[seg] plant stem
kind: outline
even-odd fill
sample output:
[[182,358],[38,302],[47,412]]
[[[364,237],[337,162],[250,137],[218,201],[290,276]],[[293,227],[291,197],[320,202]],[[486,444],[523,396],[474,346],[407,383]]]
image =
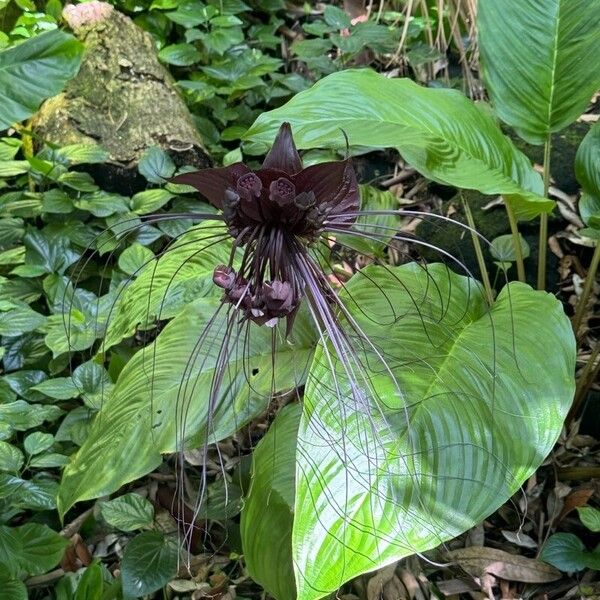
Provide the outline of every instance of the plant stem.
[[582,407],[592,384],[595,380],[600,370],[600,361],[596,362],[597,357],[600,353],[600,344],[598,344],[591,354],[586,364],[577,381],[573,403],[567,417],[566,422],[571,424],[571,421],[579,416]]
[[[543,212],[540,218],[539,241],[538,275],[537,280],[537,288],[544,291],[546,280],[546,261],[547,249],[548,227],[548,214]],[[548,198],[550,175],[551,149],[551,139],[549,134],[545,143],[544,150],[543,173],[543,184],[544,186],[543,197]]]
[[513,240],[513,244],[515,253],[518,278],[519,281],[525,283],[526,281],[523,255],[522,251],[521,238],[518,229],[518,224],[509,200],[505,199],[505,204],[510,227]]
[[480,240],[475,231],[475,224],[469,204],[465,197],[461,193],[461,198],[468,224],[472,231],[470,231],[477,260],[486,294],[488,304],[492,306],[494,298],[488,272],[486,266]]
[[596,245],[592,259],[585,281],[584,287],[573,318],[573,329],[576,335],[577,335],[593,288],[593,286],[600,263],[600,241]]

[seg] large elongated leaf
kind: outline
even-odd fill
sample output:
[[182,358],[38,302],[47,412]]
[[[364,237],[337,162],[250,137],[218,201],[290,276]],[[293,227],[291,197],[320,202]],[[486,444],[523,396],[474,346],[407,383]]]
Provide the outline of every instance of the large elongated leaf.
[[424,88],[407,79],[390,79],[365,69],[339,72],[326,77],[309,89],[298,94],[282,107],[260,115],[243,139],[270,145],[282,121],[289,121],[292,125],[298,148],[345,148],[344,131],[352,145],[376,148],[396,147],[406,160],[427,177],[442,183],[462,188],[475,189],[486,194],[502,194],[510,198],[520,218],[530,218],[552,209],[553,202],[540,196],[543,191],[542,181],[528,160],[501,131],[492,117],[469,101],[465,96],[454,90]]
[[350,281],[348,308],[377,349],[361,355],[362,365],[353,364],[353,385],[335,356],[329,357],[335,367],[334,376],[323,347],[318,349],[309,377],[297,445],[297,489],[293,538],[293,552],[300,600],[316,600],[337,589],[344,581],[413,553],[430,549],[473,526],[510,498],[547,455],[558,436],[574,391],[575,343],[570,324],[559,302],[553,296],[516,282],[503,289],[491,311],[475,281],[449,272],[443,265],[433,265],[425,272],[415,264],[394,268],[368,267],[365,277],[357,276]]
[[[105,495],[151,471],[160,464],[161,454],[180,450],[183,439],[188,447],[199,447],[208,440],[215,441],[231,435],[245,423],[266,409],[273,383],[276,391],[292,388],[303,381],[314,349],[314,337],[307,315],[299,315],[294,331],[295,343],[281,341],[275,345],[275,377],[273,381],[271,329],[250,325],[249,331],[235,329],[227,335],[224,310],[219,312],[205,336],[200,335],[216,313],[219,300],[202,297],[191,304],[177,317],[167,325],[153,344],[141,350],[127,363],[109,397],[103,404],[82,447],[65,469],[59,495],[60,510],[63,514],[76,501]],[[210,391],[217,369],[224,375],[218,396],[211,399]],[[231,341],[223,369],[219,369],[217,358],[225,338]]]
[[560,130],[577,119],[585,109],[593,94],[600,86],[600,62],[597,57],[600,44],[600,0],[479,0],[478,7],[479,43],[484,80],[495,109],[500,118],[515,129],[526,140],[532,143],[543,143],[549,134]]
[[111,310],[107,332],[102,347],[103,352],[124,338],[132,335],[138,325],[146,327],[158,318],[163,319],[173,318],[186,304],[199,297],[220,294],[220,289],[213,285],[212,280],[213,271],[216,265],[228,263],[232,245],[223,241],[226,231],[218,222],[193,227],[173,243],[171,247],[154,261],[150,262],[136,274],[137,278],[124,290],[120,292],[116,305]]
[[0,130],[5,129],[15,122],[21,121],[31,116],[37,109],[43,100],[60,92],[66,82],[76,74],[79,68],[83,46],[70,35],[59,30],[53,30],[33,37],[16,46],[0,52]]
[[286,407],[278,414],[267,434],[258,444],[253,454],[252,485],[242,509],[240,526],[246,567],[252,579],[278,600],[295,600],[295,591],[291,539],[295,490],[294,480],[297,432],[301,413],[301,405],[295,404]]

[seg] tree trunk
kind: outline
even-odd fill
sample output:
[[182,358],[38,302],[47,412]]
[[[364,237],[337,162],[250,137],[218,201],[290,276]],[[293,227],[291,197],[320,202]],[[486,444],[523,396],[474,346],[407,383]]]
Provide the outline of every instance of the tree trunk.
[[63,93],[47,101],[33,120],[32,125],[38,139],[61,145],[77,143],[97,143],[109,153],[109,163],[90,166],[89,171],[103,189],[129,195],[145,187],[146,181],[137,171],[137,164],[142,153],[150,146],[158,146],[167,151],[177,165],[189,164],[199,168],[210,166],[210,160],[184,101],[176,89],[174,81],[165,67],[159,63],[151,36],[139,28],[127,17],[105,2],[95,1],[87,3],[66,6],[63,15],[75,34],[86,45],[79,74],[69,83]]

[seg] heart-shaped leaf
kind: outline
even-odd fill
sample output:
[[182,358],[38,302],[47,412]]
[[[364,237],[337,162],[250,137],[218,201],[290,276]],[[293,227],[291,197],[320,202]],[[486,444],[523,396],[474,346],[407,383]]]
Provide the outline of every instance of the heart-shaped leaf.
[[538,0],[479,0],[477,24],[482,69],[486,86],[496,112],[503,121],[515,128],[521,137],[533,144],[544,143],[551,133],[559,131],[576,120],[585,109],[592,96],[600,87],[600,63],[597,58],[600,45],[600,0],[553,0],[543,3]]
[[515,282],[504,288],[490,310],[476,281],[454,274],[441,264],[423,267],[411,264],[396,268],[372,266],[352,278],[343,297],[354,320],[353,332],[367,331],[369,342],[356,340],[343,360],[328,347],[319,346],[309,376],[297,444],[297,475],[293,548],[299,600],[320,599],[353,577],[381,567],[410,554],[428,550],[472,527],[508,500],[548,454],[558,436],[574,392],[575,343],[570,323],[555,297]]
[[508,197],[520,218],[532,218],[551,209],[555,203],[540,196],[543,192],[542,180],[528,160],[501,131],[493,117],[455,90],[424,88],[407,79],[390,79],[366,69],[343,71],[327,76],[308,90],[298,94],[280,108],[261,114],[243,138],[269,147],[282,121],[289,121],[293,127],[295,144],[300,148],[328,147],[342,149],[346,148],[346,137],[351,145],[374,148],[395,147],[409,163],[430,179],[460,188],[475,189],[485,194],[501,194]]
[[177,573],[178,557],[177,543],[164,537],[162,533],[153,531],[142,533],[129,542],[125,549],[121,563],[123,590],[125,596],[135,598],[149,594],[163,587]]

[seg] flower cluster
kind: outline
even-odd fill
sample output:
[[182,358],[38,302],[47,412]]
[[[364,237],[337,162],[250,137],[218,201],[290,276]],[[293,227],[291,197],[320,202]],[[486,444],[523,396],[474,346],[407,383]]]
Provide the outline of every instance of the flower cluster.
[[244,249],[241,265],[236,271],[232,264],[217,266],[213,279],[216,285],[224,289],[224,299],[245,313],[247,318],[259,324],[274,325],[281,316],[292,320],[310,283],[306,270],[311,266],[305,249],[318,240],[325,229],[331,227],[343,229],[351,225],[359,208],[359,192],[355,173],[350,160],[326,162],[304,168],[293,140],[290,124],[283,123],[273,145],[261,168],[254,171],[242,163],[179,175],[174,181],[193,186],[215,206],[223,211],[223,217],[236,246]]

